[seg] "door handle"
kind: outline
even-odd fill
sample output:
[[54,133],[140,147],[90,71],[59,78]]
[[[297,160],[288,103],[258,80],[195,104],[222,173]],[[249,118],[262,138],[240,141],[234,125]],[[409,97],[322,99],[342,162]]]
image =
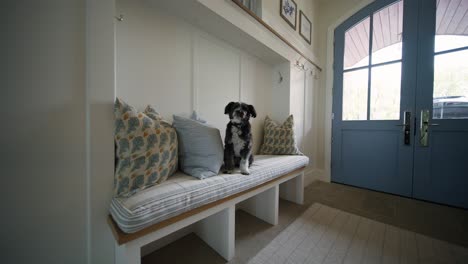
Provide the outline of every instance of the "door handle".
[[404,114],[403,124],[396,125],[403,127],[404,137],[404,144],[406,145],[410,145],[411,131],[411,112],[409,111],[405,111]]
[[420,127],[420,139],[419,137],[420,144],[422,147],[426,147],[428,146],[429,132],[429,126],[439,126],[439,124],[431,124],[430,121],[430,111],[426,109],[427,110],[421,110]]

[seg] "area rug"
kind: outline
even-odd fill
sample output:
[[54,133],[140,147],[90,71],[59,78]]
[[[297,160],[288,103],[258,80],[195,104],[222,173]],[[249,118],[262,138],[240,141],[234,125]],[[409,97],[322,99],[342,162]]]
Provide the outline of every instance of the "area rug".
[[306,211],[248,262],[253,264],[288,263],[397,263],[468,263],[468,249],[463,247],[429,237],[393,226],[362,217],[320,204],[316,203],[309,207]]

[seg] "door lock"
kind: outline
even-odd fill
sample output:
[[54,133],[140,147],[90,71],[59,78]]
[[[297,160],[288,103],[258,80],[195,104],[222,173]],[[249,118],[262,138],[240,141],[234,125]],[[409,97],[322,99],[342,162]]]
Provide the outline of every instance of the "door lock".
[[403,124],[396,126],[400,126],[403,127],[404,137],[404,144],[406,145],[410,145],[411,143],[410,139],[411,137],[411,112],[409,111],[405,111],[404,114]]

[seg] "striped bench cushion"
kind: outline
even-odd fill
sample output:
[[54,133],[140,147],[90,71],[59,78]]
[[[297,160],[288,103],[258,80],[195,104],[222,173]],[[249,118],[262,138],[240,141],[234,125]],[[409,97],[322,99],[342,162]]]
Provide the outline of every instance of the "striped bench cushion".
[[124,233],[133,233],[152,225],[204,205],[227,197],[234,194],[244,191],[288,173],[300,168],[308,165],[309,159],[305,156],[287,156],[257,155],[250,169],[251,174],[247,176],[240,174],[222,174],[202,180],[178,172],[162,183],[141,191],[131,197],[125,198],[114,197],[111,203],[110,213],[117,224]]

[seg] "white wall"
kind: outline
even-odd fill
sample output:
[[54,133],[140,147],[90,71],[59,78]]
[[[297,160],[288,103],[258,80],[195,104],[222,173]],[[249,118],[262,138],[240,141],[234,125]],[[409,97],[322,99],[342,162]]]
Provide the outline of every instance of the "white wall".
[[[280,16],[280,8],[279,1],[267,0],[262,0],[262,19],[284,37],[295,46],[297,47],[316,62],[320,62],[320,57],[316,55],[318,50],[313,39],[317,36],[315,31],[319,23],[318,18],[318,0],[296,0],[298,10],[297,12],[296,31]],[[310,44],[303,39],[299,33],[300,10],[302,10],[312,24],[312,43]],[[299,56],[295,59],[299,59]]]
[[[273,100],[272,111],[270,117],[277,122],[282,123],[290,114],[294,115],[295,128],[297,143],[299,148],[310,160],[308,168],[306,170],[306,185],[315,179],[321,178],[322,171],[318,171],[315,166],[316,162],[317,129],[316,124],[316,99],[315,94],[317,87],[317,80],[311,69],[314,67],[308,63],[305,64],[305,71],[294,66],[294,63],[285,63],[274,66],[272,74],[273,84],[272,98]],[[283,78],[280,83],[280,76]]]
[[317,79],[316,79],[311,65],[307,63],[305,66],[306,70],[300,69],[292,64],[290,67],[290,86],[289,109],[289,113],[294,115],[295,128],[297,143],[301,151],[310,158],[309,165],[306,169],[306,177],[305,181],[307,186],[313,180],[322,178],[323,171],[316,168],[316,160],[317,155],[316,150],[317,142],[316,111],[317,113],[315,95],[317,87]]
[[2,2],[0,27],[3,35],[0,43],[2,55],[0,86],[2,94],[0,97],[2,130],[0,138],[0,154],[2,177],[1,207],[2,211],[0,249],[1,263],[74,263],[81,264],[87,262],[87,211],[86,207],[85,102],[86,91],[85,52],[85,25],[86,21],[85,4],[84,0],[39,1],[13,0]]
[[88,191],[87,195],[88,219],[88,239],[89,263],[114,263],[114,240],[107,222],[110,204],[113,193],[114,165],[114,118],[113,111],[115,92],[115,51],[114,47],[115,37],[114,23],[115,9],[115,0],[87,0],[86,5],[87,25],[86,32],[86,71],[87,93],[86,102],[87,122],[86,126],[87,142],[87,179]]
[[[320,132],[317,123],[318,101],[324,99],[317,96],[319,92],[317,79],[321,78],[322,74],[311,65],[300,55],[240,8],[229,0],[196,0],[229,22],[268,47],[277,54],[288,61],[274,62],[271,77],[273,81],[271,118],[281,123],[289,114],[295,112],[296,118],[304,121],[296,124],[301,126],[299,136],[304,135],[304,139],[298,138],[302,143],[301,150],[309,156],[311,160],[306,177],[308,183],[313,179],[321,178],[324,170],[315,168],[317,156],[317,147],[322,139],[317,136]],[[268,0],[262,2],[262,19],[308,57],[320,65],[317,49],[316,40],[321,37],[316,29],[318,24],[318,0],[309,0],[297,1],[299,10],[303,10],[311,21],[313,25],[312,40],[312,45],[308,44],[298,33],[298,27],[295,32],[279,15],[279,1]],[[306,71],[304,75],[308,79],[304,82],[297,80],[293,82],[290,75],[296,61],[305,64]],[[306,111],[297,111],[296,104],[301,104],[306,107]],[[279,84],[279,71],[285,80]],[[310,70],[313,70],[313,78],[310,78]],[[210,27],[213,32],[219,32],[221,29],[214,30]],[[243,41],[233,41],[239,44]],[[210,22],[204,21],[203,25]],[[296,103],[297,98],[301,101]],[[320,152],[321,157],[325,156]],[[291,101],[291,97],[296,98]]]
[[[280,108],[281,101],[289,101],[289,105],[285,106],[289,108],[288,112],[294,114],[296,126],[296,135],[300,148],[310,159],[310,163],[306,175],[306,183],[308,183],[313,179],[322,178],[323,168],[323,162],[316,162],[319,158],[323,157],[323,153],[318,153],[317,148],[320,145],[319,140],[324,140],[317,135],[323,134],[317,123],[318,119],[318,113],[322,112],[318,103],[319,99],[318,79],[322,76],[317,69],[300,56],[296,54],[288,65],[283,67],[282,73],[287,70],[287,74],[283,74],[290,90],[287,96],[283,95],[284,91],[284,87],[275,95],[277,98],[274,102],[275,108]],[[290,42],[313,60],[320,65],[322,58],[319,54],[318,43],[317,39],[323,39],[319,32],[319,13],[321,12],[318,0],[299,0],[295,1],[298,7],[297,26],[295,31],[280,15],[279,8],[279,1],[274,1],[264,0],[262,4],[262,19]],[[299,34],[299,10],[302,10],[312,23],[312,44],[307,43]],[[298,70],[294,65],[297,60],[305,65],[306,71]],[[276,119],[280,121],[284,120],[285,116],[276,115]],[[274,80],[277,79],[278,74],[274,72]],[[277,109],[273,111],[280,111],[284,114],[284,111]],[[277,70],[280,70],[281,65],[279,65]],[[317,164],[322,164],[320,168]]]
[[125,15],[125,20],[117,24],[116,32],[117,54],[117,95],[142,110],[147,104],[153,104],[163,115],[167,119],[172,120],[172,114],[189,113],[195,109],[206,119],[221,130],[223,137],[228,118],[224,113],[224,106],[231,101],[242,101],[254,105],[258,115],[252,122],[254,137],[254,149],[258,150],[262,138],[263,122],[266,115],[271,112],[272,67],[257,58],[230,45],[174,17],[169,16],[141,1],[119,0],[117,4],[118,12]]
[[290,94],[290,113],[294,115],[295,129],[296,138],[298,146],[299,145],[303,151],[302,144],[304,140],[303,135],[304,134],[303,127],[305,115],[304,111],[305,103],[305,72],[295,67],[291,67]]
[[[158,10],[142,8],[142,0],[134,4],[129,0],[118,2],[120,10],[114,13],[114,0],[97,1],[89,0],[48,0],[40,1],[17,0],[5,2],[2,11],[4,37],[0,44],[4,61],[1,65],[2,88],[0,121],[4,124],[0,140],[0,155],[3,173],[2,209],[9,214],[2,221],[3,236],[0,245],[2,263],[113,263],[113,239],[105,221],[112,192],[113,176],[112,106],[115,94],[114,81],[118,84],[117,94],[139,107],[152,103],[169,119],[172,113],[188,112],[196,108],[223,129],[227,118],[219,107],[231,100],[240,100],[256,105],[259,116],[253,123],[257,150],[260,142],[264,117],[269,113],[283,120],[291,110],[289,97],[304,94],[306,110],[303,114],[304,126],[302,143],[306,154],[313,153],[313,143],[307,148],[314,115],[310,110],[318,99],[313,96],[315,85],[305,73],[305,86],[297,80],[296,95],[289,94],[291,74],[289,63],[272,66],[176,19],[166,16]],[[118,49],[126,51],[114,57],[114,14],[125,13],[125,21],[117,24]],[[223,91],[217,98],[226,101],[218,105],[201,101],[209,95]],[[276,40],[269,43],[280,50],[288,49]],[[218,86],[213,84],[212,74],[218,77],[224,74]],[[285,81],[279,85],[277,70],[281,70]],[[117,77],[114,71],[114,58],[117,62]],[[196,56],[213,51],[211,56]],[[227,59],[220,62],[219,57]]]

